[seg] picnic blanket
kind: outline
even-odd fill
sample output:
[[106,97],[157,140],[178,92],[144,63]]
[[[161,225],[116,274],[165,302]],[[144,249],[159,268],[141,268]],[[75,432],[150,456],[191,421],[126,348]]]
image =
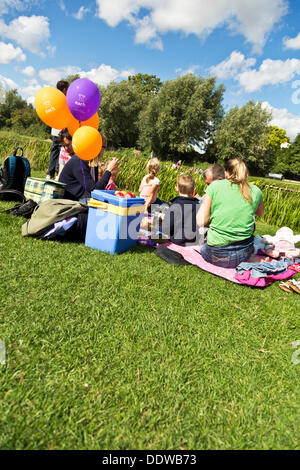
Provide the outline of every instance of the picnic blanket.
[[[277,274],[272,274],[262,278],[252,278],[250,271],[246,271],[240,276],[235,269],[218,267],[205,261],[201,255],[199,245],[184,247],[169,242],[163,245],[182,255],[185,260],[203,270],[237,284],[241,284],[256,287],[265,287],[278,280],[289,279],[295,275],[295,271],[288,269],[284,272]],[[248,260],[251,262],[258,262],[265,261],[266,257],[254,255]]]

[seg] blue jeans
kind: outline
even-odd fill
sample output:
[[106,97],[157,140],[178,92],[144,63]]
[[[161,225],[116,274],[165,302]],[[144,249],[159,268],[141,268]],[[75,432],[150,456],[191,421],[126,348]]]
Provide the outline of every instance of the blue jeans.
[[241,263],[245,261],[250,257],[254,250],[253,236],[248,239],[236,242],[229,245],[221,246],[211,246],[206,243],[202,246],[201,250],[201,254],[205,261],[210,263],[219,267],[228,268],[235,268]]

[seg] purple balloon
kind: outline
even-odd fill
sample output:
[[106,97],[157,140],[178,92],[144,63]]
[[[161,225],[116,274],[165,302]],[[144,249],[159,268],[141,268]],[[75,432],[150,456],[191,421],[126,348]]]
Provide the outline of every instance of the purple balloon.
[[79,121],[85,121],[92,117],[97,111],[100,105],[101,98],[99,90],[95,83],[88,79],[84,78],[80,78],[72,82],[69,87],[67,91],[66,97],[68,106],[73,116]]

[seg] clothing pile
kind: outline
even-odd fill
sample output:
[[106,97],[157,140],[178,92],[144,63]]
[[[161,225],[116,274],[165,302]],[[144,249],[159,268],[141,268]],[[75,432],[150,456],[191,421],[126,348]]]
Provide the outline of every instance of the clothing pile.
[[275,236],[265,235],[261,237],[257,236],[254,239],[254,243],[255,253],[260,254],[264,254],[272,258],[278,259],[284,257],[288,258],[292,260],[293,258],[300,257],[300,249],[295,246],[295,244],[300,242],[300,235],[294,235],[293,230],[287,227],[282,227],[276,232]]
[[244,262],[239,264],[236,269],[235,278],[242,284],[259,287],[264,287],[273,282],[277,280],[281,280],[288,279],[295,274],[295,270],[291,269],[294,263],[287,258],[283,258],[278,260],[265,261],[263,257],[261,262]]
[[300,249],[294,245],[300,241],[300,235],[294,235],[292,230],[287,227],[282,227],[277,231],[275,236],[265,235],[263,237],[255,236],[254,241],[254,253],[262,256],[261,260],[256,262],[246,262],[240,263],[236,269],[235,277],[240,283],[259,287],[263,287],[276,280],[290,279],[296,272],[300,272],[299,266],[300,258]]

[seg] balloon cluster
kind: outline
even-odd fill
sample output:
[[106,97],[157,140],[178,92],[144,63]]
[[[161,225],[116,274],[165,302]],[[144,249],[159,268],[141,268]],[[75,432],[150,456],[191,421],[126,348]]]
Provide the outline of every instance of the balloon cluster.
[[101,99],[99,90],[95,83],[85,78],[81,78],[72,82],[69,87],[66,95],[56,88],[47,86],[38,91],[35,98],[35,105],[36,111],[40,119],[47,125],[53,128],[59,129],[68,128],[69,133],[73,136],[72,144],[75,152],[82,160],[90,160],[96,157],[100,153],[102,146],[102,138],[98,131],[99,123],[99,117],[97,112],[100,105]]

